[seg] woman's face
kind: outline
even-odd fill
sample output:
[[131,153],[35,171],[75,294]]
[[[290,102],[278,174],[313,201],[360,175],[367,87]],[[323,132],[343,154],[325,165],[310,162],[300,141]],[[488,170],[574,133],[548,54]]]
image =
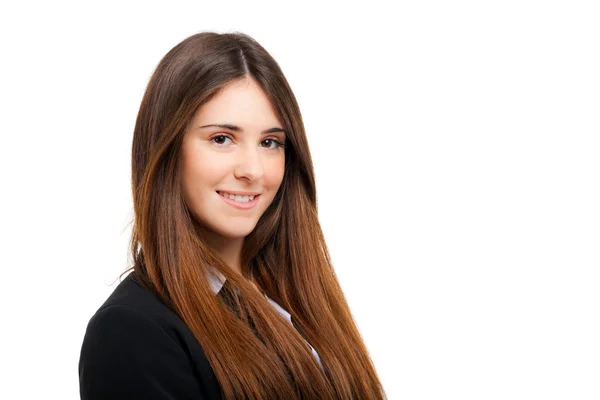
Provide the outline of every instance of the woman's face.
[[[284,144],[286,136],[281,124],[267,96],[252,78],[231,82],[198,109],[184,135],[181,154],[182,182],[183,197],[194,216],[211,232],[219,236],[232,239],[246,237],[255,227],[259,219],[273,200],[280,186],[284,175],[285,151],[279,144]],[[251,201],[248,194],[256,195]]]

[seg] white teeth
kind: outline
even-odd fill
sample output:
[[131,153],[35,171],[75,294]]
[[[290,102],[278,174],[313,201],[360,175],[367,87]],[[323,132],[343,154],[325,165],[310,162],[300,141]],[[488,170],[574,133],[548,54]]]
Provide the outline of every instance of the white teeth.
[[245,195],[244,196],[238,195],[234,195],[229,193],[223,192],[219,192],[220,195],[227,198],[240,202],[246,202],[251,201],[256,197],[253,195],[249,196]]

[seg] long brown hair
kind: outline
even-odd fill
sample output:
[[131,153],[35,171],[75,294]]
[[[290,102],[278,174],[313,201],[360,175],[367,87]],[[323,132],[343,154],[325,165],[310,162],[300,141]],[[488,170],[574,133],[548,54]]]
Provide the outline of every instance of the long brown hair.
[[[301,114],[295,97],[278,64],[262,46],[246,34],[202,32],[184,40],[169,51],[158,64],[147,86],[136,121],[132,147],[132,189],[135,215],[130,245],[132,261],[136,276],[181,318],[201,345],[227,399],[271,399],[275,398],[336,399],[384,399],[385,394],[367,350],[362,340],[334,271],[318,218],[314,172]],[[203,239],[199,222],[194,219],[182,196],[180,181],[180,151],[183,135],[195,112],[230,81],[254,77],[269,98],[287,132],[284,177],[276,197],[245,240],[242,252],[242,276],[232,270],[209,247]],[[228,279],[224,288],[244,313],[235,312],[212,292],[206,271],[212,266]],[[291,314],[297,329],[281,316],[250,283],[249,277],[255,280],[263,291]],[[303,334],[319,354],[323,367],[315,359],[299,332]]]

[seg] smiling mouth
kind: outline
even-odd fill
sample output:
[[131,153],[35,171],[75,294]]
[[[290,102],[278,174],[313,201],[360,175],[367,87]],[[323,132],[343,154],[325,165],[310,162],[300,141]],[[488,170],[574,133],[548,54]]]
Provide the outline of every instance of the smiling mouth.
[[261,194],[253,195],[238,195],[230,194],[226,192],[217,191],[217,192],[222,198],[234,201],[241,204],[254,202],[260,195]]
[[239,210],[249,210],[255,207],[260,199],[260,195],[256,195],[251,201],[249,196],[242,196],[241,202],[234,198],[232,199],[228,197],[221,195],[221,193],[217,192],[220,198],[226,203],[235,208]]

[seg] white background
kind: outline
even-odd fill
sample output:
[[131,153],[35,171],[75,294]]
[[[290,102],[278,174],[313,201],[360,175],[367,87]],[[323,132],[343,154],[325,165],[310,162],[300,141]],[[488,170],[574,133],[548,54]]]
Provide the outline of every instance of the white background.
[[78,399],[78,356],[87,321],[118,283],[118,274],[127,268],[127,243],[132,213],[130,186],[130,149],[135,118],[146,83],[160,58],[182,39],[201,31],[242,31],[256,38],[279,62],[296,95],[303,114],[316,171],[320,218],[341,284],[390,399],[600,399],[600,14],[593,1],[514,1],[438,1],[342,3],[260,2],[13,2],[0,6],[0,203],[0,264],[2,268],[0,348],[1,399]]

